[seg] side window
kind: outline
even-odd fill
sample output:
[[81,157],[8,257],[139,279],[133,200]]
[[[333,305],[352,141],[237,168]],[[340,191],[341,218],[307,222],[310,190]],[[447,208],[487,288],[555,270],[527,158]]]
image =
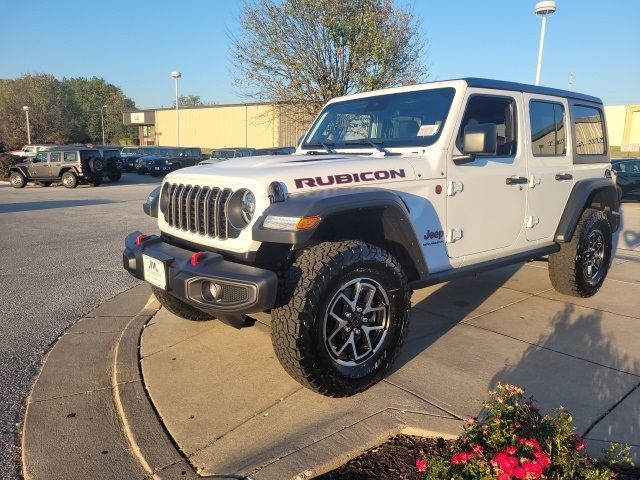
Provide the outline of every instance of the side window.
[[586,155],[605,154],[604,133],[604,124],[601,111],[597,108],[579,105],[574,105],[572,109],[576,140],[576,146],[578,155]]
[[38,152],[35,157],[35,161],[38,162],[47,162],[48,158],[47,157],[47,153],[45,152]]
[[64,152],[64,162],[75,162],[76,160],[76,153],[74,152]]
[[61,160],[61,152],[50,152],[50,163],[59,163]]
[[531,101],[529,106],[531,130],[531,134],[532,152],[534,156],[543,156],[564,155],[566,151],[564,112],[564,108],[561,104],[542,101]]
[[457,147],[462,152],[462,142],[465,126],[470,125],[488,123],[493,123],[497,125],[498,134],[497,145],[497,156],[515,156],[517,149],[516,114],[516,110],[515,99],[508,97],[487,96],[481,95],[474,95],[469,98],[464,116],[457,139]]

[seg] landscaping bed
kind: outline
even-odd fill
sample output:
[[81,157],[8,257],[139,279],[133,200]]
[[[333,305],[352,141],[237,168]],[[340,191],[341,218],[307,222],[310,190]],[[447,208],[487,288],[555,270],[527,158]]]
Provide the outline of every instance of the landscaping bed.
[[640,468],[634,466],[629,458],[629,446],[613,444],[601,460],[590,458],[585,453],[586,441],[575,432],[572,415],[561,407],[551,414],[543,415],[534,404],[533,399],[524,397],[524,389],[511,385],[499,385],[485,404],[481,418],[469,417],[463,434],[456,440],[399,435],[351,460],[339,468],[318,477],[323,480],[415,479],[426,480],[535,480],[542,479],[565,480],[633,480],[640,480]]

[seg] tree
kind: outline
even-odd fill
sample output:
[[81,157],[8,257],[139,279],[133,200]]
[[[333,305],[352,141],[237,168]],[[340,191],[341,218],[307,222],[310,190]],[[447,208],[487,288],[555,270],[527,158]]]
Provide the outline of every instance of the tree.
[[236,81],[249,97],[263,101],[301,104],[306,112],[313,115],[331,98],[356,92],[419,82],[426,78],[426,68],[421,61],[426,42],[423,38],[416,18],[410,10],[395,7],[392,0],[245,0],[241,12],[240,24],[241,36],[232,36],[234,62],[236,69]]
[[[205,106],[208,104],[201,100],[201,97],[197,95],[179,95],[179,107],[182,108],[197,107],[201,106]],[[172,104],[175,109],[175,99]]]

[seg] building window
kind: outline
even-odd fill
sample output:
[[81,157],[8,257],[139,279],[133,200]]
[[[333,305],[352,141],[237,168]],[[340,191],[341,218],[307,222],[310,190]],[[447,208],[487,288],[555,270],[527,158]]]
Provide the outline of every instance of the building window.
[[575,124],[576,146],[578,155],[592,155],[605,154],[603,117],[601,111],[597,108],[578,105],[574,105],[572,109],[573,115],[573,120]]
[[143,136],[146,137],[151,137],[152,135],[151,130],[151,126],[143,126]]
[[561,104],[541,101],[531,101],[529,109],[531,126],[531,134],[532,152],[534,156],[545,156],[564,155],[566,150],[565,132],[564,123],[564,109]]

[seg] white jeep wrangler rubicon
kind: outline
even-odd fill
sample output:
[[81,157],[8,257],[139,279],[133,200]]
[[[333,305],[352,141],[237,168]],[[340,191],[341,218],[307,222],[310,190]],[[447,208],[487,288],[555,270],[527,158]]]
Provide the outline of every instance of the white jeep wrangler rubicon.
[[278,358],[288,373],[302,385],[329,396],[347,396],[363,390],[380,380],[393,363],[407,333],[412,290],[489,269],[547,256],[552,285],[561,293],[586,297],[596,293],[605,279],[612,256],[612,234],[619,226],[619,200],[611,177],[602,101],[579,93],[507,82],[471,78],[375,91],[332,100],[324,107],[293,155],[237,158],[213,165],[202,165],[171,172],[150,196],[144,211],[157,218],[161,236],[147,236],[137,231],[127,236],[123,258],[125,270],[150,283],[158,300],[172,313],[193,320],[220,319],[241,327],[247,313],[270,311],[272,318],[272,340]]

